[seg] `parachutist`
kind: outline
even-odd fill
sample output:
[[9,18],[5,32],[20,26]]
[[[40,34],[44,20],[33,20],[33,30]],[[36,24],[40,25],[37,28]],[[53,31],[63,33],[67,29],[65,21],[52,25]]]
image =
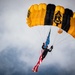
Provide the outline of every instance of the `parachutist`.
[[47,53],[52,51],[53,47],[53,44],[48,50],[48,45],[45,49],[45,43],[43,43],[42,48],[44,50],[42,54],[42,60],[46,57]]
[[48,52],[51,52],[53,48],[53,44],[48,50],[48,46],[46,47],[45,48],[45,43],[43,43],[42,47],[43,51],[39,58],[39,60],[35,66],[32,70],[34,72],[38,72],[38,68],[41,63],[46,56]]
[[53,48],[53,46],[50,47],[50,49],[48,49],[48,46],[50,42],[50,38],[51,28],[50,29],[45,43],[43,43],[42,47],[43,51],[42,51],[40,56],[39,59],[39,60],[32,70],[34,72],[38,72],[38,68],[41,63],[46,56],[48,52],[51,52]]

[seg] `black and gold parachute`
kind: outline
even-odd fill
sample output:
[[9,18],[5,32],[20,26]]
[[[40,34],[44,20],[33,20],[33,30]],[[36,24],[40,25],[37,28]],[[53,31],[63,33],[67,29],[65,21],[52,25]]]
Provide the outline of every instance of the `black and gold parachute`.
[[75,38],[75,11],[74,13],[71,9],[67,8],[63,8],[65,7],[59,5],[55,6],[54,4],[48,4],[48,5],[44,3],[40,3],[39,5],[37,4],[32,5],[28,10],[27,19],[27,23],[29,27],[38,26],[39,25],[43,26],[48,25],[57,26],[62,29],[69,33],[70,34]]

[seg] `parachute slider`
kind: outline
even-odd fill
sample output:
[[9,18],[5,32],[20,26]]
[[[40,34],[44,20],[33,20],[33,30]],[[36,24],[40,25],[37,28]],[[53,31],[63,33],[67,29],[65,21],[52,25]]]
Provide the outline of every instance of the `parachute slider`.
[[58,32],[60,34],[64,31],[61,29],[59,29]]

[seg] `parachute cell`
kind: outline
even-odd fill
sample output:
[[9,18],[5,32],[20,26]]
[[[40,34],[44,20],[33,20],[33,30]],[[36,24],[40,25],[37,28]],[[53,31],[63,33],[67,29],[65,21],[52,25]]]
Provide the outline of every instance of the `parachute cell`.
[[53,22],[53,26],[58,26],[60,29],[62,25],[62,23],[61,23],[63,19],[63,15],[65,10],[64,7],[58,5],[57,7],[56,5],[54,16]]

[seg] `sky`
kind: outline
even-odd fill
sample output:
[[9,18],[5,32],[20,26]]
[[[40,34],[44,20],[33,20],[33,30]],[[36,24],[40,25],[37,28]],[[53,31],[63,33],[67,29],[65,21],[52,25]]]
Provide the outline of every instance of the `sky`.
[[54,48],[52,52],[48,54],[42,63],[39,68],[39,71],[37,73],[33,73],[32,70],[32,69],[35,65],[36,64],[41,53],[41,49],[42,43],[46,41],[46,38],[48,34],[50,27],[46,26],[39,26],[30,28],[26,23],[27,12],[29,7],[33,4],[45,3],[50,4],[48,3],[52,3],[56,5],[61,5],[65,7],[65,8],[69,8],[75,11],[75,1],[69,0],[0,0],[0,75],[75,75],[75,40],[72,36],[68,34],[67,34],[64,30],[63,33],[59,35],[57,32],[58,28],[56,27],[51,27],[52,32],[51,33],[51,40],[49,46],[54,45]]

